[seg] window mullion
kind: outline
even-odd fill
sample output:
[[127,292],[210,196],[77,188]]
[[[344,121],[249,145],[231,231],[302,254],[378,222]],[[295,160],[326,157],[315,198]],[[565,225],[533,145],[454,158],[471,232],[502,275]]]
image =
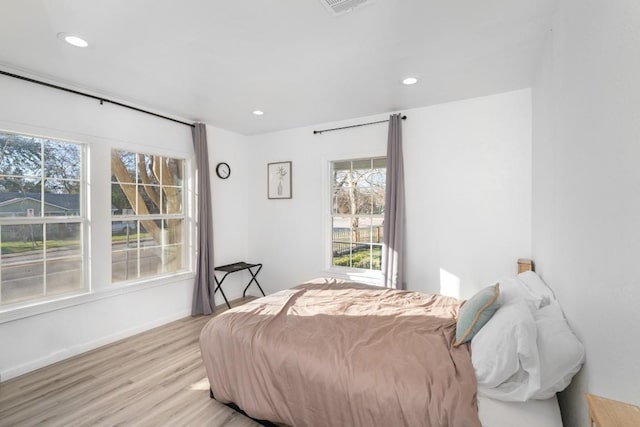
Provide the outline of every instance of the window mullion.
[[[44,152],[45,140],[40,140],[40,180],[41,178],[40,187],[41,192],[40,203],[41,209],[40,214],[40,218],[43,219],[46,217],[45,210],[45,161],[45,150]],[[47,243],[46,237],[47,227],[43,220],[42,225],[42,248],[43,254],[42,258],[43,268],[43,295],[47,297],[47,272],[46,253]]]
[[45,169],[44,146],[44,141],[40,141],[40,180],[41,178],[40,187],[41,196],[40,199],[40,207],[41,205],[40,217],[45,217],[45,201],[44,203],[45,195]]
[[161,223],[161,233],[160,252],[162,267],[162,272],[165,272],[166,268],[166,259],[165,254],[166,252],[165,247],[166,249],[165,234],[165,225],[166,221],[162,220]]
[[136,279],[139,279],[141,276],[141,266],[142,268],[141,261],[141,256],[142,248],[140,240],[140,238],[137,239],[136,258]]
[[44,222],[42,225],[42,230],[43,236],[42,240],[43,248],[42,247],[43,253],[43,295],[46,296],[48,295],[47,280],[47,226]]

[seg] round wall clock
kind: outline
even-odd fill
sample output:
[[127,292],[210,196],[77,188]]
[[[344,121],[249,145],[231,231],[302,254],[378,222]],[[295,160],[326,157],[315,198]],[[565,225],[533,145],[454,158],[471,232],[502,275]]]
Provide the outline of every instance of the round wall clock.
[[221,162],[217,164],[216,169],[216,173],[219,178],[224,179],[230,178],[229,177],[231,172],[230,167],[226,162]]

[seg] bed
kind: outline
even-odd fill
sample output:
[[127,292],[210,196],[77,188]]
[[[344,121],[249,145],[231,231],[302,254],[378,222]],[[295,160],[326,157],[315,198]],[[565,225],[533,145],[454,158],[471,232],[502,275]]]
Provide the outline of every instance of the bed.
[[[475,338],[470,343],[455,346],[457,319],[464,302],[450,297],[387,289],[333,279],[317,279],[293,288],[251,301],[217,316],[207,323],[200,336],[202,355],[213,397],[222,402],[236,405],[253,418],[291,426],[482,426],[489,427],[514,426],[562,426],[553,386],[533,398],[540,388],[540,376],[528,367],[524,374],[522,366],[497,387],[491,385],[491,375],[478,375],[472,356]],[[481,334],[477,336],[491,345],[497,334]],[[513,380],[527,376],[526,387],[514,387]],[[509,316],[495,315],[496,320],[514,322]],[[495,375],[496,368],[484,369]],[[492,330],[490,319],[485,327]],[[530,382],[536,383],[538,388],[531,388]],[[527,354],[521,347],[516,352]],[[499,322],[492,329],[503,327]]]

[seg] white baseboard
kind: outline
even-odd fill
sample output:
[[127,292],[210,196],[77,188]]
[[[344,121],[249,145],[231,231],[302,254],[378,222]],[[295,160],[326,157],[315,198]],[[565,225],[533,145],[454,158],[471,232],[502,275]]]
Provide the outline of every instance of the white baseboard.
[[47,366],[115,342],[122,339],[132,336],[177,320],[190,316],[191,312],[188,310],[175,313],[171,315],[142,324],[89,342],[62,349],[44,357],[24,363],[20,365],[8,368],[0,371],[0,383]]

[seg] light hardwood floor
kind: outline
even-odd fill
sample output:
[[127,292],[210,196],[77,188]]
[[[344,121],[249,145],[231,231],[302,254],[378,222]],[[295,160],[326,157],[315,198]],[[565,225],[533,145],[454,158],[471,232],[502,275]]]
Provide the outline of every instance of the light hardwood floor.
[[[90,425],[109,426],[203,426],[246,427],[259,425],[248,418],[209,398],[209,387],[201,357],[198,340],[200,331],[211,316],[200,316],[180,320],[64,361],[0,384],[0,426],[86,426]],[[231,303],[240,304],[254,298],[248,297]],[[225,311],[220,308],[215,313]]]

